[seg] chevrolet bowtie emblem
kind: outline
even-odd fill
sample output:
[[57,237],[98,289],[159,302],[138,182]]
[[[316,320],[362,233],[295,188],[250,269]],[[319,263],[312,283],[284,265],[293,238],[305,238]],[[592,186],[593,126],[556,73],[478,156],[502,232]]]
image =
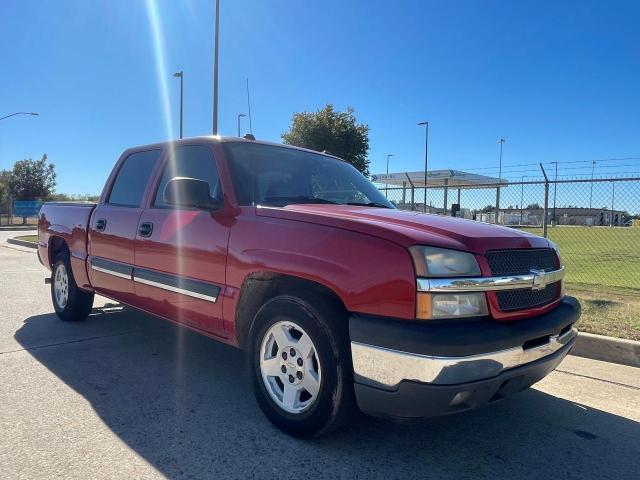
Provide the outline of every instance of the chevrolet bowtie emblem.
[[535,290],[540,290],[544,289],[547,285],[547,278],[544,270],[531,269],[530,272],[533,276],[532,289]]

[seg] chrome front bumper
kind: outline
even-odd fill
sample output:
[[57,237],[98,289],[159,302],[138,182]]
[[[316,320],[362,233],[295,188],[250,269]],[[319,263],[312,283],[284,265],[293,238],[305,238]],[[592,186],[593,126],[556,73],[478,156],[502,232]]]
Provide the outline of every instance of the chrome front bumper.
[[465,356],[431,356],[405,352],[353,341],[351,343],[354,374],[354,378],[357,383],[386,390],[395,390],[404,380],[439,385],[452,385],[488,379],[496,376],[507,370],[525,365],[556,353],[564,348],[568,351],[577,335],[577,330],[571,327],[560,335],[550,335],[546,341],[537,341],[531,345],[523,345],[494,352]]

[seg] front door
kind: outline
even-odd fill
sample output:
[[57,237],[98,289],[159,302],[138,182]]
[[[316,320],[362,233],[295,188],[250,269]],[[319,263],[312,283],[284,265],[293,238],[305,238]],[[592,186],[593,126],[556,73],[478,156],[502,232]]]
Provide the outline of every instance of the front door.
[[164,200],[164,189],[170,179],[177,177],[185,177],[203,180],[208,183],[211,197],[222,203],[222,195],[216,163],[211,147],[204,145],[184,145],[168,150],[162,171],[151,194],[148,205],[139,219],[135,250],[135,268],[134,275],[136,295],[140,306],[148,311],[220,336],[224,336],[221,295],[225,285],[225,269],[229,228],[228,215],[224,209],[215,212],[193,208],[185,208],[168,205]]
[[114,173],[107,183],[107,188],[92,215],[89,231],[89,250],[88,267],[91,283],[97,291],[111,298],[135,305],[135,298],[132,277],[136,233],[140,216],[143,210],[142,204],[148,184],[155,166],[161,155],[161,149],[136,152],[122,157],[114,169]]

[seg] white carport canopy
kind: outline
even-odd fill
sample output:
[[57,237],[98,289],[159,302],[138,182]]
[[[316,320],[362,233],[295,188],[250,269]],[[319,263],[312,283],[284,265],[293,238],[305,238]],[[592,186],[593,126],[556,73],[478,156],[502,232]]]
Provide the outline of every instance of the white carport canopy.
[[[435,171],[428,171],[427,185],[435,187],[452,186],[459,188],[471,187],[478,188],[489,188],[494,184],[501,183],[503,184],[508,183],[503,178],[502,183],[499,178],[469,173],[456,170],[433,170]],[[371,180],[375,183],[389,186],[412,187],[424,187],[424,171],[412,172],[381,174],[373,174]]]

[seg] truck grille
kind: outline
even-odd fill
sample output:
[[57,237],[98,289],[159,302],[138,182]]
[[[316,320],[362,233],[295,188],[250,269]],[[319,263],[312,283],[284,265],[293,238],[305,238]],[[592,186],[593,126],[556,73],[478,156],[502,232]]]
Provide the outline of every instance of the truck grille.
[[516,275],[529,274],[531,269],[542,270],[555,270],[557,267],[556,255],[553,249],[545,248],[543,249],[521,249],[493,250],[486,252],[485,257],[487,259],[492,275]]
[[520,289],[501,291],[497,292],[497,297],[500,310],[504,312],[521,310],[529,308],[538,307],[553,302],[557,297],[559,293],[559,281],[540,290],[524,289]]

